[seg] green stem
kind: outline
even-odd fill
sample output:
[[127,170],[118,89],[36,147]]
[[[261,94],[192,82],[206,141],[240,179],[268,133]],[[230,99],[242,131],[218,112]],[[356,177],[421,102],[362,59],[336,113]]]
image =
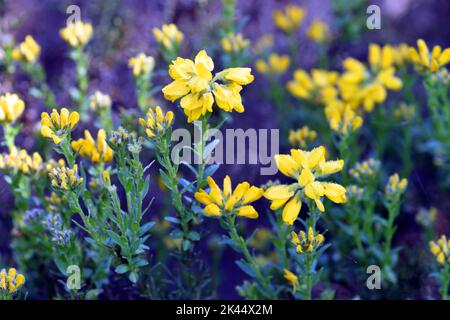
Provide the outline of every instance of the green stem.
[[205,177],[204,176],[205,165],[206,165],[204,157],[205,141],[205,134],[208,129],[207,119],[203,116],[201,119],[201,136],[197,151],[199,158],[199,163],[197,179],[197,189],[200,189],[204,184]]
[[449,284],[450,280],[450,272],[449,268],[450,264],[447,262],[445,262],[445,265],[441,272],[441,285],[440,289],[441,299],[444,300],[449,300],[448,289]]

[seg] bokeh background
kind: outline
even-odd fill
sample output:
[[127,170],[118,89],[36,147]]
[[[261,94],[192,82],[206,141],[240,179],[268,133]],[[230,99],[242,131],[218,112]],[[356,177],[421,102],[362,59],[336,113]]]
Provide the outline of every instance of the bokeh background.
[[[41,61],[45,68],[50,86],[56,94],[59,106],[70,106],[70,99],[67,88],[76,82],[73,62],[68,57],[68,47],[59,36],[58,30],[64,26],[67,18],[66,9],[71,3],[81,7],[82,19],[92,23],[94,27],[94,36],[88,47],[91,64],[89,75],[91,79],[90,92],[97,90],[107,93],[112,97],[114,111],[123,108],[137,108],[133,78],[128,66],[128,58],[142,51],[150,55],[157,55],[157,45],[152,35],[152,28],[170,22],[176,23],[185,36],[180,56],[191,57],[201,48],[205,48],[214,57],[218,56],[220,44],[215,36],[216,27],[222,18],[222,3],[218,0],[142,0],[124,1],[114,0],[64,1],[0,0],[0,42],[10,35],[19,41],[30,33],[42,47]],[[450,46],[450,2],[446,0],[400,0],[360,1],[362,10],[345,10],[345,0],[342,12],[336,12],[333,2],[328,0],[312,1],[238,0],[236,18],[244,36],[254,42],[267,32],[275,34],[275,52],[288,53],[286,37],[279,37],[272,22],[272,11],[291,3],[307,8],[308,16],[297,36],[299,45],[299,60],[302,68],[309,69],[317,63],[317,48],[314,43],[305,39],[304,30],[314,18],[327,22],[336,38],[329,51],[335,69],[340,70],[340,61],[350,56],[365,60],[369,42],[397,44],[403,42],[413,45],[418,38],[424,38],[429,45],[439,44],[443,47]],[[415,168],[409,178],[415,200],[406,204],[405,213],[399,219],[399,229],[394,243],[411,248],[424,245],[420,243],[420,230],[413,218],[419,207],[436,206],[439,213],[438,234],[450,227],[450,194],[438,190],[435,183],[438,179],[432,166],[427,165],[428,158]],[[279,128],[274,108],[262,93],[268,85],[266,79],[256,73],[255,82],[244,90],[244,104],[247,111],[225,126],[235,128]],[[12,91],[18,93],[27,104],[22,120],[25,126],[17,139],[20,146],[33,151],[40,113],[44,110],[42,102],[27,95],[28,81],[24,75],[17,72],[12,82],[0,77],[0,92]],[[13,257],[9,249],[11,226],[9,215],[13,202],[6,183],[0,176],[0,255],[3,261],[12,261]],[[405,296],[420,298],[424,296],[427,278],[417,261],[428,257],[410,254],[400,261],[400,268],[408,269],[405,287]],[[220,264],[223,274],[219,287],[221,298],[237,298],[235,287],[241,283],[244,276],[234,263],[235,253],[227,249]],[[223,165],[216,176],[220,181],[225,174],[231,175],[233,181],[247,180],[259,185],[268,179],[259,175],[259,165]],[[382,30],[368,30],[365,26],[367,4],[377,4],[381,7],[382,21]],[[356,39],[344,39],[340,37],[338,24],[344,20],[351,21],[355,31],[362,35]],[[158,188],[155,176],[150,194],[156,198],[150,214],[158,215],[163,200],[162,191]],[[158,60],[156,83],[162,85],[169,82],[164,61]],[[336,285],[338,299],[351,297],[351,289]],[[214,229],[218,224],[214,221],[205,221]],[[183,113],[179,110],[175,113],[179,119],[183,119]],[[264,213],[257,224],[265,224]],[[284,81],[291,77],[292,72],[287,72]],[[298,122],[298,127],[305,125]],[[267,208],[260,208],[262,213]]]

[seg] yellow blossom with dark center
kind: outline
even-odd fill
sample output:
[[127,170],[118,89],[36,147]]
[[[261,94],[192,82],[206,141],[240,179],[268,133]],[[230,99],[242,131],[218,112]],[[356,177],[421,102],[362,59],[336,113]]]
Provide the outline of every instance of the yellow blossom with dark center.
[[15,47],[12,53],[12,57],[14,60],[26,62],[36,62],[39,58],[41,52],[41,48],[39,45],[31,35],[27,35],[24,41],[20,43],[17,47]]
[[234,214],[240,217],[244,217],[254,219],[258,218],[258,214],[254,207],[249,203],[256,201],[262,197],[264,192],[263,189],[251,185],[247,182],[243,182],[237,185],[233,191],[230,176],[226,176],[223,182],[223,188],[222,190],[210,176],[207,180],[209,187],[209,192],[202,189],[198,192],[195,193],[195,199],[201,204],[205,205],[204,213],[209,216],[219,217],[226,214]]
[[2,269],[0,272],[0,290],[3,290],[9,293],[9,294],[13,294],[22,287],[25,282],[25,278],[23,274],[17,272],[15,268],[11,268],[7,271],[6,269]]
[[160,106],[157,106],[155,109],[149,108],[146,119],[140,118],[139,121],[140,125],[145,129],[146,133],[149,138],[153,138],[158,135],[162,135],[171,125],[173,121],[174,117],[174,113],[172,111],[168,111],[165,116]]
[[87,44],[91,38],[93,33],[93,28],[90,23],[86,23],[82,21],[78,21],[73,23],[68,23],[65,28],[60,29],[60,35],[70,46],[74,47],[78,47],[83,46]]
[[104,129],[100,129],[97,134],[97,141],[95,141],[89,131],[87,130],[84,131],[85,138],[81,138],[75,141],[72,141],[71,145],[74,151],[79,153],[82,156],[88,159],[93,163],[101,163],[110,162],[113,158],[113,151],[108,145],[106,141],[106,133]]
[[8,123],[12,123],[16,121],[20,117],[23,112],[25,108],[25,103],[17,96],[19,95],[8,93],[4,93],[6,94],[0,96],[0,122]]
[[291,241],[296,247],[296,252],[300,254],[303,253],[310,253],[317,249],[325,240],[323,234],[315,233],[312,227],[308,227],[308,234],[301,230],[298,234],[292,231],[291,236]]
[[72,131],[79,121],[80,117],[78,112],[71,112],[66,108],[62,108],[59,113],[56,109],[52,109],[51,115],[44,111],[41,115],[41,132],[42,136],[52,139],[56,145],[60,144],[64,136]]
[[318,180],[322,178],[342,170],[344,164],[344,160],[328,161],[325,160],[325,148],[321,146],[310,151],[305,151],[298,149],[291,149],[291,154],[281,154],[275,156],[276,165],[283,175],[296,180],[296,182],[288,185],[286,184],[275,185],[270,187],[265,191],[264,196],[268,199],[272,201],[270,208],[275,211],[283,207],[282,214],[282,219],[286,224],[291,225],[295,222],[300,212],[302,205],[302,200],[310,199],[314,201],[319,211],[323,212],[325,209],[322,200],[324,196],[336,203],[346,203],[346,189],[342,186],[336,183],[327,182]]

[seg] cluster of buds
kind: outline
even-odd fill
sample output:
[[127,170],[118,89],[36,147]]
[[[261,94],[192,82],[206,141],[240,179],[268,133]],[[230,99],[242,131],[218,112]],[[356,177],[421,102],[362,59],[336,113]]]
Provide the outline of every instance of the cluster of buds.
[[429,228],[433,227],[438,215],[438,210],[434,207],[432,207],[428,209],[422,208],[420,209],[415,218],[416,222],[425,228]]
[[347,194],[347,195],[349,202],[356,201],[360,201],[363,199],[364,193],[364,188],[356,185],[348,185],[350,186],[346,186]]
[[184,35],[179,30],[175,24],[165,24],[159,29],[155,27],[152,31],[156,41],[166,50],[175,50],[177,51],[183,39]]
[[50,212],[55,212],[59,210],[59,208],[67,203],[67,198],[63,195],[59,196],[57,193],[53,192],[51,192],[50,196],[45,197],[45,199],[47,203],[46,209]]
[[235,34],[230,32],[227,36],[221,39],[221,43],[223,48],[225,52],[236,52],[238,53],[243,51],[248,48],[250,44],[250,40],[244,38],[242,34],[240,33]]
[[111,136],[110,134],[109,142],[113,147],[117,147],[117,148],[121,147],[125,144],[129,143],[131,139],[135,138],[135,134],[134,132],[130,133],[125,129],[123,127],[119,127],[118,130],[112,131]]
[[113,151],[108,145],[106,141],[106,132],[104,129],[100,129],[97,134],[97,141],[95,141],[89,131],[87,130],[84,131],[85,137],[72,142],[71,144],[74,151],[79,153],[82,156],[91,160],[92,163],[102,163],[110,162],[113,158]]
[[74,164],[73,168],[69,168],[64,166],[55,168],[49,172],[49,178],[50,176],[52,186],[59,189],[68,190],[73,190],[78,188],[83,182],[83,177],[80,177],[78,173],[78,166]]
[[385,194],[388,199],[396,199],[400,197],[405,191],[407,187],[408,181],[406,178],[400,179],[398,174],[396,173],[391,176],[390,177],[387,184],[385,188]]
[[148,56],[143,53],[139,53],[138,55],[129,59],[129,67],[132,68],[134,77],[138,77],[144,75],[150,74],[153,70],[155,65],[155,61],[153,57],[152,56]]
[[450,242],[445,235],[442,235],[438,241],[436,242],[430,241],[429,246],[430,244],[430,249],[431,253],[435,256],[438,262],[443,266],[446,262],[450,264],[450,253],[449,255]]
[[66,27],[60,30],[60,36],[71,46],[75,48],[84,46],[88,43],[91,38],[93,33],[93,29],[92,25],[88,23],[84,23],[83,21],[78,21],[74,23],[68,23]]
[[71,132],[76,125],[79,121],[80,117],[78,112],[71,112],[66,108],[62,108],[59,113],[56,109],[53,109],[50,115],[46,112],[41,113],[41,132],[42,136],[52,139],[55,144],[59,145],[64,137]]
[[42,170],[43,166],[43,162],[42,158],[39,153],[35,152],[30,156],[25,149],[18,150],[14,145],[8,154],[0,154],[0,169],[5,170],[16,170],[24,174],[29,175],[34,175]]
[[401,103],[394,111],[394,116],[398,119],[402,121],[408,121],[412,119],[414,117],[416,108],[414,104],[409,105],[405,103]]
[[160,106],[157,106],[154,111],[151,107],[148,111],[146,119],[140,118],[139,121],[140,125],[144,128],[146,133],[149,138],[153,138],[157,136],[163,135],[173,122],[174,114],[171,110],[164,114]]
[[36,62],[39,57],[41,52],[41,48],[31,35],[27,35],[24,41],[19,44],[12,52],[12,58],[17,61],[24,62],[32,62],[30,63]]
[[300,254],[302,253],[311,252],[319,247],[325,240],[323,234],[315,233],[312,227],[309,227],[307,236],[304,231],[300,231],[298,234],[294,232],[291,233],[291,241],[296,247],[296,252]]
[[369,158],[368,160],[362,162],[358,162],[355,166],[355,167],[349,170],[349,174],[357,181],[361,181],[361,182],[374,179],[379,173],[380,171],[381,166],[381,162],[380,161],[373,158]]
[[303,127],[294,131],[295,130],[290,130],[289,135],[289,141],[291,145],[297,148],[305,148],[309,147],[312,142],[317,138],[317,132],[308,128],[308,126],[303,126]]
[[90,97],[89,102],[90,109],[93,111],[106,109],[110,109],[112,104],[110,96],[99,91],[95,91],[95,93]]
[[12,294],[16,292],[25,282],[25,276],[19,273],[18,274],[15,268],[9,268],[8,272],[4,269],[3,268],[0,272],[0,292],[2,291],[6,291],[10,294]]
[[24,102],[15,94],[7,93],[0,96],[0,122],[9,123],[13,123],[23,112],[25,108]]

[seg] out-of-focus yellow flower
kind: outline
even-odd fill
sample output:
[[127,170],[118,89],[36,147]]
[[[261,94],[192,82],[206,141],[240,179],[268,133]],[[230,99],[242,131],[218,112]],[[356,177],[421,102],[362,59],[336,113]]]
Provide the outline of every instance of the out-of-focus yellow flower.
[[415,113],[415,109],[416,109],[415,105],[409,105],[403,102],[394,110],[394,116],[400,120],[404,121],[408,121],[412,119],[414,117]]
[[310,75],[304,70],[299,69],[294,72],[294,79],[288,82],[287,87],[289,91],[294,97],[311,101],[317,103],[327,103],[336,100],[338,93],[338,91],[335,86],[337,82],[339,75],[337,72],[317,69],[313,69]]
[[364,193],[364,188],[361,187],[356,185],[348,185],[350,186],[346,186],[347,193],[347,197],[349,201],[349,202],[354,201],[360,201],[363,199]]
[[211,72],[214,68],[214,64],[211,58],[207,54],[205,50],[201,50],[196,56],[194,61],[178,57],[169,67],[169,74],[174,81],[162,89],[165,98],[173,102],[181,98],[180,104],[188,118],[188,123],[197,120],[208,112],[212,112],[213,104],[215,100],[219,108],[229,112],[234,110],[238,112],[243,112],[244,108],[242,104],[240,93],[242,86],[251,83],[254,79],[250,68],[232,68],[226,69],[218,73],[213,77]]
[[157,106],[155,109],[149,108],[146,119],[140,118],[139,121],[140,125],[145,129],[146,133],[149,138],[154,138],[155,136],[164,134],[166,130],[170,127],[173,121],[174,115],[173,111],[168,111],[165,116],[160,106]]
[[90,97],[89,101],[90,109],[94,111],[96,110],[107,109],[111,108],[111,104],[112,104],[110,96],[99,91],[95,91],[95,93]]
[[397,198],[402,195],[405,191],[407,187],[408,183],[408,181],[406,178],[400,179],[398,174],[396,173],[392,175],[391,175],[385,188],[385,191],[386,197],[392,199]]
[[35,152],[31,155],[28,154],[27,150],[23,149],[18,149],[14,146],[11,148],[9,153],[0,154],[0,169],[5,170],[17,170],[22,173],[28,175],[32,176],[36,174],[36,173],[40,173],[44,166],[42,158],[39,153]]
[[328,121],[331,129],[337,132],[342,135],[347,135],[352,132],[358,129],[363,123],[363,118],[356,113],[349,105],[338,101],[336,101],[327,105],[325,109],[325,114]]
[[438,263],[442,265],[447,264],[445,263],[450,263],[450,253],[449,255],[450,242],[445,235],[441,235],[440,239],[436,242],[430,241],[429,245],[431,253],[435,256]]
[[396,52],[392,46],[388,45],[381,47],[377,44],[373,43],[369,45],[369,63],[372,70],[379,69],[386,69],[392,67],[395,61],[395,56]]
[[250,247],[255,248],[261,251],[267,248],[271,243],[272,245],[274,235],[271,231],[270,229],[264,228],[258,228],[253,234],[251,239],[250,239],[248,243]]
[[322,200],[324,196],[336,203],[346,203],[346,189],[342,186],[336,183],[326,182],[318,180],[334,173],[341,171],[344,165],[344,160],[328,161],[325,160],[325,148],[321,146],[310,151],[305,151],[298,149],[291,149],[291,154],[281,154],[275,156],[276,165],[282,174],[296,180],[296,182],[289,185],[280,184],[269,187],[264,194],[266,198],[272,201],[270,208],[275,211],[283,206],[282,219],[286,224],[291,225],[294,223],[298,216],[302,206],[302,200],[310,199],[314,201],[319,211],[324,212],[325,210]]
[[450,62],[450,47],[444,50],[439,46],[434,46],[431,52],[423,39],[417,40],[417,45],[418,49],[410,47],[410,57],[412,61],[419,71],[420,72],[429,72],[434,73],[436,72]]
[[287,269],[285,269],[283,270],[284,274],[284,278],[291,283],[294,294],[296,291],[296,289],[298,281],[298,277],[293,273],[289,270]]
[[110,162],[113,157],[113,151],[108,145],[106,141],[106,133],[104,129],[100,129],[97,134],[97,143],[93,138],[89,131],[87,130],[84,131],[85,139],[81,138],[75,141],[72,141],[71,145],[74,151],[79,153],[83,157],[90,159],[90,161],[94,163],[105,162]]
[[273,74],[277,75],[282,74],[289,68],[291,61],[289,55],[279,55],[273,52],[269,57],[267,62],[262,59],[258,59],[255,64],[257,71],[263,74]]
[[23,101],[17,96],[19,95],[8,93],[3,94],[5,95],[0,96],[0,122],[11,123],[15,122],[20,116],[25,109],[25,105]]
[[432,228],[434,225],[438,216],[438,211],[436,207],[430,207],[429,209],[421,208],[415,218],[416,222],[425,228]]
[[17,61],[29,62],[33,62],[37,61],[39,57],[41,52],[41,48],[39,45],[31,35],[27,35],[24,41],[19,44],[12,52],[12,58]]
[[244,217],[252,219],[258,218],[258,214],[254,207],[249,203],[256,201],[262,197],[264,192],[263,189],[251,185],[247,182],[239,183],[233,192],[230,176],[226,176],[223,183],[223,189],[221,190],[214,180],[210,177],[206,178],[210,188],[209,193],[202,189],[198,192],[195,193],[195,199],[200,203],[206,206],[204,210],[205,215],[219,217],[223,215],[234,214],[240,217]]
[[59,166],[53,169],[49,172],[49,176],[52,186],[59,189],[68,190],[73,190],[79,187],[83,182],[83,177],[80,177],[78,173],[78,166],[74,164],[73,169],[65,166]]
[[259,55],[270,49],[273,45],[274,41],[273,39],[273,35],[269,34],[265,34],[267,35],[264,35],[254,44],[253,51],[256,55]]
[[318,248],[325,240],[323,234],[315,233],[312,227],[308,227],[308,234],[306,235],[304,231],[300,231],[298,234],[292,231],[291,236],[291,241],[296,247],[296,252],[300,254],[303,253],[310,253],[314,250]]
[[317,132],[313,130],[312,130],[307,126],[303,126],[302,128],[295,130],[297,131],[291,130],[290,129],[289,136],[289,141],[292,146],[297,148],[299,147],[303,149],[305,148],[317,138]]
[[154,68],[155,62],[154,58],[152,56],[148,56],[143,53],[139,53],[138,55],[129,59],[129,66],[133,71],[133,75],[136,77],[146,74],[148,74],[152,72]]
[[2,290],[6,291],[10,294],[13,294],[22,287],[25,282],[25,278],[23,274],[17,273],[16,269],[14,268],[10,268],[7,272],[4,268],[0,272],[0,290]]
[[352,168],[349,170],[349,174],[357,181],[361,182],[361,184],[366,184],[368,180],[372,180],[377,177],[380,172],[381,165],[380,161],[373,158],[370,158],[364,161],[359,162]]
[[235,33],[231,33],[221,39],[221,41],[222,47],[225,52],[241,52],[248,48],[250,44],[250,40],[244,38],[242,34],[241,33],[233,34]]
[[292,33],[299,29],[301,23],[306,15],[306,10],[299,6],[292,5],[288,5],[282,10],[275,10],[273,14],[274,23],[278,28],[287,33]]
[[401,43],[398,45],[393,47],[394,51],[395,51],[394,58],[394,65],[397,67],[402,67],[410,63],[411,63],[410,52],[410,46],[405,43]]
[[51,138],[56,145],[60,144],[60,143],[66,134],[70,133],[79,121],[80,117],[78,112],[71,112],[66,108],[62,108],[59,114],[56,109],[53,109],[50,115],[46,112],[41,113],[41,135],[47,138]]
[[327,41],[331,38],[331,34],[329,28],[327,24],[319,20],[314,20],[309,27],[306,33],[309,38],[318,43],[322,43]]
[[82,21],[78,21],[73,23],[69,23],[65,28],[60,29],[60,35],[70,46],[74,47],[78,47],[83,46],[87,44],[91,38],[93,33],[93,28],[90,23],[86,23]]
[[157,42],[161,44],[165,49],[171,50],[179,46],[184,38],[183,33],[179,30],[175,24],[163,24],[161,29],[153,28],[153,34]]

